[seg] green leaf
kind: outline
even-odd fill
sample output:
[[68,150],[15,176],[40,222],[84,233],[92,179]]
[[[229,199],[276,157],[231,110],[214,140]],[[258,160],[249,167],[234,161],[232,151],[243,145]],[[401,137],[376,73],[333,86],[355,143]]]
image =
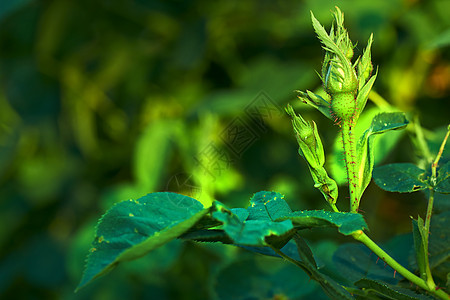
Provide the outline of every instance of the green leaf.
[[371,180],[373,167],[374,167],[374,143],[373,139],[375,134],[380,134],[385,132],[404,128],[408,123],[404,113],[393,112],[395,113],[380,113],[373,118],[371,125],[364,133],[360,139],[357,146],[357,160],[358,164],[357,168],[359,184],[358,183],[359,190],[357,190],[357,198],[360,199],[364,191],[367,187]]
[[414,244],[416,259],[417,264],[419,269],[420,277],[426,281],[427,279],[427,273],[426,273],[428,261],[427,257],[428,257],[428,250],[426,239],[426,235],[423,220],[419,216],[417,221],[412,219],[413,230]]
[[349,292],[333,279],[319,271],[311,250],[307,244],[297,232],[294,236],[294,240],[297,246],[298,254],[302,261],[297,261],[299,266],[312,278],[317,281],[318,281],[326,295],[331,299],[337,299],[335,300],[346,299],[354,299]]
[[247,209],[241,208],[233,208],[229,210],[238,217],[241,222],[244,222],[249,216],[249,211]]
[[214,201],[212,217],[223,224],[217,228],[224,231],[230,238],[234,244],[249,246],[267,246],[269,241],[284,244],[288,241],[293,233],[294,228],[290,220],[286,220],[281,222],[273,222],[268,218],[264,218],[242,221],[226,207],[218,201]]
[[358,287],[367,290],[371,294],[381,295],[389,299],[398,300],[422,300],[420,299],[428,300],[433,299],[424,295],[418,294],[410,290],[403,288],[391,286],[383,282],[374,280],[366,279],[361,279],[354,284]]
[[450,269],[450,230],[449,225],[450,215],[450,211],[446,211],[439,214],[434,214],[431,220],[430,228],[429,243],[429,249],[428,247],[430,268],[432,269],[432,273],[435,280],[439,279],[442,284],[445,284],[447,275]]
[[429,187],[427,180],[425,180],[425,171],[421,169],[415,165],[410,163],[398,163],[396,164],[391,164],[378,167],[374,169],[373,173],[373,177],[376,184],[381,188],[387,191],[394,192],[400,192],[402,193],[419,191],[425,189]]
[[[364,278],[382,281],[389,284],[397,284],[404,277],[398,273],[394,273],[393,269],[387,265],[370,250],[365,245],[353,243],[341,244],[333,255],[332,261],[334,262],[337,272],[333,273],[333,276],[338,276],[343,278],[343,282],[350,284]],[[388,253],[401,265],[407,265],[409,260],[408,254],[413,246],[413,241],[412,234],[397,235],[386,243],[379,246]]]
[[318,292],[318,286],[315,282],[311,282],[306,274],[294,265],[275,258],[259,256],[253,256],[252,258],[242,259],[236,261],[223,268],[218,274],[215,281],[214,289],[219,299],[229,300],[230,299],[239,299],[243,300],[256,299],[305,299],[314,292],[314,294]]
[[378,134],[386,132],[391,130],[395,130],[404,128],[409,123],[404,113],[400,112],[384,112],[386,113],[381,113],[377,115],[373,118],[370,130],[372,134]]
[[337,212],[332,212],[320,210],[321,211],[295,211],[276,220],[291,220],[296,228],[330,227],[337,227],[339,232],[345,235],[350,235],[356,231],[368,228],[366,222],[361,214]]
[[[311,250],[308,245],[298,233],[293,234],[293,239],[297,247],[297,254],[292,253],[292,242],[289,243],[280,250],[285,256],[288,256],[296,262],[297,266],[304,270],[309,276],[320,284],[322,288],[325,293],[330,299],[334,299],[338,300],[343,299],[354,299],[350,293],[342,286],[330,277],[322,273],[318,268],[315,260]],[[271,253],[266,252],[261,254],[269,255],[273,255]],[[276,246],[273,247],[277,248]]]
[[450,192],[450,161],[446,163],[443,166],[438,169],[438,174],[436,182],[435,191],[439,193],[445,194],[449,194]]
[[[450,211],[449,210],[433,215],[431,219],[430,230],[428,245],[428,256],[430,268],[433,275],[433,278],[437,285],[441,286],[445,285],[450,268],[450,230],[448,225],[448,221],[450,218]],[[411,268],[418,269],[420,262],[419,262],[411,256],[410,259]],[[447,196],[446,194],[441,196]]]
[[[282,245],[281,249],[275,245],[272,246],[274,247],[281,250],[282,252],[290,257],[294,258],[296,260],[301,260],[299,256],[298,257],[298,252],[297,247],[293,240],[292,239],[283,246]],[[267,256],[278,257],[276,258],[281,258],[281,256],[275,252],[272,248],[268,247],[253,247],[249,246],[237,245],[238,246],[249,251],[253,252]]]
[[289,206],[284,199],[284,195],[277,192],[261,191],[254,194],[250,201],[250,205],[247,209],[248,213],[248,216],[247,220],[268,220],[273,221],[283,216],[292,212]]
[[316,268],[317,268],[317,264],[314,258],[314,256],[310,248],[304,239],[297,233],[293,236],[293,239],[296,244],[298,253],[301,260],[310,264]]
[[165,192],[163,193],[152,193],[138,199],[120,202],[113,206],[100,220],[97,226],[96,237],[93,242],[82,279],[77,289],[78,290],[92,280],[111,271],[119,262],[133,260],[145,255],[152,250],[180,236],[188,230],[210,210],[205,209],[201,203],[196,200],[186,196],[173,193]]

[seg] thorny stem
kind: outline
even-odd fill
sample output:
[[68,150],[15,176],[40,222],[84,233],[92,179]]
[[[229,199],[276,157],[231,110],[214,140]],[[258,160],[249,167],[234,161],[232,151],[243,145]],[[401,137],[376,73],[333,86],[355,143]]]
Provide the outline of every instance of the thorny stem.
[[359,200],[357,197],[358,183],[356,173],[356,145],[353,137],[352,128],[352,121],[346,121],[348,122],[343,122],[341,131],[342,135],[342,139],[344,150],[345,163],[347,168],[347,173],[349,188],[351,213],[352,212],[356,214],[359,206]]
[[450,296],[441,289],[436,289],[434,283],[431,285],[405,268],[401,265],[394,259],[390,256],[374,242],[361,230],[359,230],[352,234],[353,238],[363,243],[364,244],[381,259],[409,281],[425,290],[442,299],[450,300]]

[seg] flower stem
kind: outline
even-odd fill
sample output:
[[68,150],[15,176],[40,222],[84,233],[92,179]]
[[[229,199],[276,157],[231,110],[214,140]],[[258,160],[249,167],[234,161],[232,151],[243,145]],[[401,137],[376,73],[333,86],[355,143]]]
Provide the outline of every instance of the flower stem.
[[396,261],[367,236],[362,230],[359,230],[352,234],[353,238],[363,243],[364,244],[381,259],[409,281],[425,290],[442,299],[450,299],[449,295],[441,289],[436,289],[436,285],[430,285],[422,279],[411,272],[405,268]]
[[425,221],[425,229],[427,234],[426,239],[428,245],[428,236],[430,228],[430,223],[432,214],[434,198],[434,186],[436,185],[437,177],[437,168],[438,164],[443,152],[445,145],[450,134],[450,126],[449,124],[448,130],[441,145],[438,153],[436,157],[431,166],[431,172],[432,172],[430,181],[432,186],[429,190],[430,192],[428,204],[427,209],[427,215]]
[[344,151],[345,162],[347,170],[347,175],[349,188],[350,204],[351,212],[356,214],[359,206],[359,200],[357,196],[358,184],[356,169],[356,145],[354,141],[352,130],[353,121],[351,120],[349,121],[343,121],[342,126],[341,132],[342,136],[342,140]]
[[[434,190],[434,186],[436,185],[437,177],[437,167],[445,146],[447,140],[450,134],[450,125],[449,129],[442,143],[439,151],[436,157],[431,166],[432,175],[430,181],[432,186],[429,189],[429,196],[427,208],[427,212],[425,222],[425,246],[427,253],[429,248],[429,239],[430,227],[431,219],[433,211],[434,195],[435,191]],[[425,257],[426,263],[425,261],[426,267],[426,278],[428,286],[435,286],[430,267],[429,263],[428,256]]]

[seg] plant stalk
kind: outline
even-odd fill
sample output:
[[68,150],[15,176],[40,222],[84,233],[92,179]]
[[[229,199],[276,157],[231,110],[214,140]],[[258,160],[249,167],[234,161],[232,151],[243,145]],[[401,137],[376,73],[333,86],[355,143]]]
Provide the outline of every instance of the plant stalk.
[[450,124],[449,127],[445,137],[441,145],[438,153],[434,161],[431,166],[431,171],[432,173],[430,181],[432,186],[429,190],[430,192],[427,209],[427,213],[425,221],[425,229],[427,234],[426,238],[427,244],[428,247],[428,237],[430,230],[430,223],[432,214],[434,198],[434,186],[436,185],[437,177],[437,168],[438,164],[443,152],[445,145],[450,134]]
[[450,297],[446,292],[441,289],[436,289],[434,282],[431,285],[405,268],[401,265],[374,242],[361,230],[359,230],[352,234],[353,238],[363,243],[364,244],[381,259],[409,281],[427,291],[439,298],[448,300]]
[[357,196],[358,186],[357,174],[356,169],[356,143],[355,143],[352,131],[353,121],[344,121],[341,130],[344,153],[345,162],[347,170],[347,174],[349,189],[350,203],[351,213],[357,213],[359,205],[359,200]]
[[[438,153],[436,157],[431,166],[432,175],[430,180],[432,187],[429,188],[429,196],[427,208],[427,212],[425,222],[425,248],[428,254],[429,244],[429,238],[431,218],[432,217],[434,200],[434,186],[436,185],[437,177],[437,168],[438,164],[443,152],[446,142],[450,134],[450,125],[449,129],[441,145]],[[426,266],[427,286],[435,286],[430,267],[429,262],[428,256],[426,256]]]
[[[427,213],[425,221],[425,234],[426,232],[425,241],[425,248],[428,254],[429,245],[429,241],[430,223],[432,214],[434,198],[434,189],[430,187],[429,192],[429,196],[427,208]],[[430,268],[428,255],[426,255],[425,258],[426,269],[425,271],[426,273],[427,285],[431,286],[435,285]]]

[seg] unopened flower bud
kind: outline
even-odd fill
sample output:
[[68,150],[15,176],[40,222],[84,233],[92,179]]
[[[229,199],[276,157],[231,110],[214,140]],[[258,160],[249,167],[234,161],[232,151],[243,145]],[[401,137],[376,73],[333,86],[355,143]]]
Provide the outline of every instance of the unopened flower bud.
[[325,157],[323,147],[315,122],[309,123],[303,119],[300,115],[296,115],[291,105],[287,105],[286,112],[292,117],[292,122],[296,135],[297,140],[299,145],[299,152],[307,161],[309,165],[313,168],[318,168],[324,165]]

